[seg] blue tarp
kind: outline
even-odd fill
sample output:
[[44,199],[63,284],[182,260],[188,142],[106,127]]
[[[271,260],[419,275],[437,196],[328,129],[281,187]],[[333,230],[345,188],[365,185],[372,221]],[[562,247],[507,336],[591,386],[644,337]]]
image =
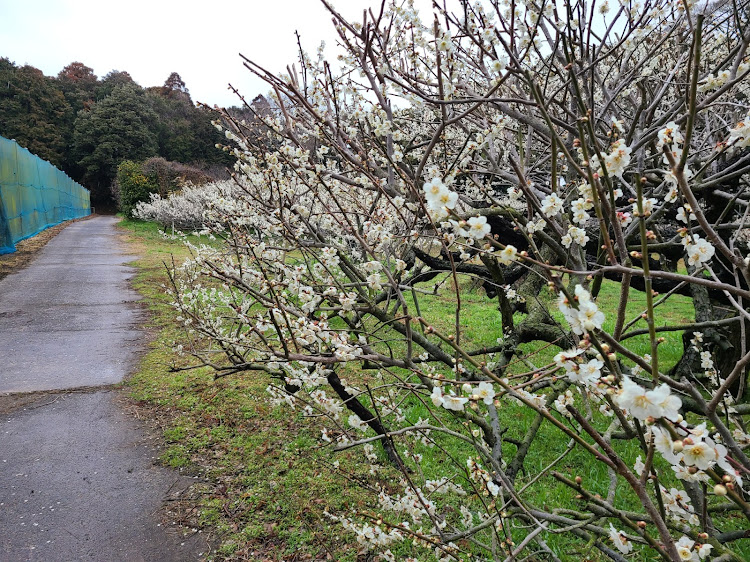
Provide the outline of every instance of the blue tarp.
[[0,254],[15,252],[15,243],[38,233],[47,228],[68,220],[90,215],[90,192],[48,162],[34,155],[14,141],[0,136]]

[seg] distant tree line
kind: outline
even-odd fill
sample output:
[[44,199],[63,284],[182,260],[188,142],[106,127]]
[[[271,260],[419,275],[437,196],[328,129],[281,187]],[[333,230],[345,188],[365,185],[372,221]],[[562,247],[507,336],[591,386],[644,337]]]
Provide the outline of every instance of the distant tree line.
[[134,81],[128,72],[113,70],[100,79],[94,74],[92,69],[80,62],[73,62],[62,69],[56,77],[49,77],[33,66],[18,66],[6,58],[0,58],[0,135],[14,139],[35,154],[49,161],[91,190],[93,204],[103,207],[115,206],[111,189],[119,164],[126,160],[142,162],[155,156],[170,162],[188,164],[213,177],[223,177],[234,158],[214,146],[224,138],[211,124],[212,114],[207,108],[194,105],[184,81],[176,72],[171,74],[162,86],[143,88]]

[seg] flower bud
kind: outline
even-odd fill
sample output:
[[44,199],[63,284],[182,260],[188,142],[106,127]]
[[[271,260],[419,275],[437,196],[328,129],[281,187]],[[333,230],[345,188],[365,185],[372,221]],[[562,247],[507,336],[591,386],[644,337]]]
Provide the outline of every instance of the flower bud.
[[727,494],[727,489],[724,485],[718,484],[714,486],[714,493],[718,496],[726,496]]
[[582,482],[582,478],[580,476],[576,476],[575,479],[576,484],[579,484],[579,486]]
[[678,453],[682,451],[683,449],[683,445],[684,445],[682,440],[677,440],[672,443],[672,446],[673,452]]

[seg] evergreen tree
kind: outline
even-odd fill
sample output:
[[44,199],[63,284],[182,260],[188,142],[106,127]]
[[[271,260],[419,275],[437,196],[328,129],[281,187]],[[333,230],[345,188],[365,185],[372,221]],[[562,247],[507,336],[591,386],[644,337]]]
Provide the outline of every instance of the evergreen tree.
[[161,88],[147,88],[147,99],[158,116],[157,131],[159,142],[159,154],[168,160],[184,163],[191,163],[207,166],[219,165],[223,166],[232,165],[232,160],[224,152],[215,148],[216,143],[224,141],[223,137],[211,124],[211,112],[207,109],[195,106],[190,98],[189,91],[178,73],[172,72]]
[[57,76],[59,86],[68,102],[76,114],[82,109],[87,109],[94,103],[97,84],[97,76],[93,73],[93,69],[80,62],[73,62],[62,69]]
[[192,101],[188,90],[185,83],[177,72],[172,72],[165,82],[162,88],[162,93],[165,97],[173,99],[182,99],[188,101],[192,106]]
[[76,121],[73,135],[72,156],[80,168],[84,184],[91,189],[92,199],[99,205],[111,203],[110,185],[115,176],[119,163],[126,159],[141,160],[157,154],[158,149],[157,136],[154,132],[157,117],[147,102],[144,93],[134,85],[127,84],[115,88],[111,95],[94,104],[89,112],[81,111]]
[[140,88],[127,71],[112,70],[100,80],[95,90],[95,95],[96,101],[100,101],[111,94],[117,86],[129,85],[127,84]]
[[47,77],[40,70],[30,66],[16,67],[8,58],[0,58],[0,135],[14,139],[33,153],[60,167],[64,162],[68,129],[73,111],[62,93],[58,88],[55,80]]

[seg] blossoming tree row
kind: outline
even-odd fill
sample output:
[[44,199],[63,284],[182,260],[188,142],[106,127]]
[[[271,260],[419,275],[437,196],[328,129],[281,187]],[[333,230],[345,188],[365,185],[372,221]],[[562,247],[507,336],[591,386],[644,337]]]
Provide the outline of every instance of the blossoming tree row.
[[[246,67],[267,81],[273,108],[244,121],[225,113],[218,122],[237,161],[234,187],[205,202],[204,228],[225,243],[194,247],[194,258],[172,272],[174,304],[192,339],[185,351],[220,375],[268,377],[270,399],[322,422],[321,441],[336,451],[359,447],[372,465],[376,508],[368,513],[330,513],[361,545],[388,560],[432,556],[441,560],[566,559],[588,547],[613,560],[656,558],[667,560],[746,560],[750,517],[747,400],[750,275],[746,229],[750,210],[749,15],[747,3],[698,4],[691,1],[449,2],[419,15],[409,2],[377,5],[350,22],[325,0],[344,52],[337,65],[302,51],[300,63],[279,77],[247,59]],[[465,290],[481,291],[494,318],[491,333],[476,334],[466,316]],[[566,500],[557,503],[532,490],[562,485]],[[691,317],[675,320],[673,302],[689,303]],[[604,482],[587,479],[580,466],[601,467]],[[390,464],[402,475],[394,482],[377,475]],[[633,313],[631,300],[641,297],[644,305]]]

